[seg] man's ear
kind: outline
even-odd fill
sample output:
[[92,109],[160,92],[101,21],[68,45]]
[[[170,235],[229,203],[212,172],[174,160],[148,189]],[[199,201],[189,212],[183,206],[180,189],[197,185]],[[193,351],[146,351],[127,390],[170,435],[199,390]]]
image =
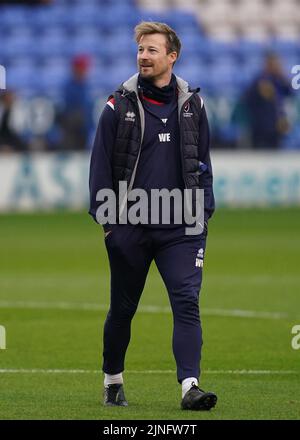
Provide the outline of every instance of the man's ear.
[[174,52],[170,52],[168,55],[170,60],[173,65],[177,59],[177,52],[173,51]]

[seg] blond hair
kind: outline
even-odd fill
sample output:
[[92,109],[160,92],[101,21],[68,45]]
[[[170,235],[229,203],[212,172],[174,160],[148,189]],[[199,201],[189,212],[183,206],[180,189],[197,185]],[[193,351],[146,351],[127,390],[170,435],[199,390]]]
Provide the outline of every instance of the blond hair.
[[156,22],[149,21],[150,22],[143,21],[135,26],[134,30],[135,34],[135,39],[138,44],[143,35],[148,35],[157,33],[165,35],[166,39],[166,43],[167,53],[176,52],[178,59],[180,52],[181,48],[181,44],[180,40],[175,32],[171,27],[164,23]]

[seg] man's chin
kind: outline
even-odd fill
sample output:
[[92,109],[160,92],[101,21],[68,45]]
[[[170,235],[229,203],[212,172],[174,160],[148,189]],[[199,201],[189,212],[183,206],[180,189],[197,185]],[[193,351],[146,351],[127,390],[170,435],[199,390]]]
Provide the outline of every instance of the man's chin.
[[150,73],[151,72],[147,73],[140,71],[139,73],[141,77],[150,81],[153,81],[155,77]]

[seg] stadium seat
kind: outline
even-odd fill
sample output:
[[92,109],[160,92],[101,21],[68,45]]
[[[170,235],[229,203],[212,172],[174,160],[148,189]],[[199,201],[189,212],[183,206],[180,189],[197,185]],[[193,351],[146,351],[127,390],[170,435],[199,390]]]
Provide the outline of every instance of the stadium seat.
[[68,29],[64,26],[60,25],[49,25],[44,28],[44,29],[39,31],[39,37],[50,39],[53,38],[53,39],[57,38],[64,39],[69,35]]
[[95,25],[100,22],[101,22],[102,18],[103,10],[100,5],[92,5],[81,3],[68,9],[68,20],[70,24],[78,26],[87,25]]
[[106,11],[104,15],[107,28],[110,32],[115,31],[120,26],[128,26],[132,28],[142,20],[142,11],[139,10],[130,6],[125,3],[123,6],[114,5],[113,7],[107,7],[105,11]]
[[186,56],[194,56],[198,54],[203,53],[203,44],[205,44],[205,42],[200,34],[192,33],[194,32],[189,32],[189,33],[181,35],[182,49],[182,50]]
[[64,26],[68,24],[69,19],[68,15],[70,11],[67,7],[57,5],[53,4],[54,5],[41,6],[30,8],[30,13],[28,13],[28,23],[34,28],[38,30],[44,30],[46,27],[60,25]]
[[30,8],[23,6],[16,5],[12,6],[4,5],[6,6],[0,5],[0,6],[1,27],[4,26],[16,27],[19,26],[24,26],[27,24],[28,20],[30,17]]
[[201,39],[199,43],[201,44],[201,48],[199,48],[200,54],[205,54],[210,59],[214,60],[225,55],[226,56],[239,56],[239,47],[235,41],[221,41],[217,39],[209,38],[207,39]]
[[[133,0],[57,0],[50,5],[37,7],[13,6],[0,6],[1,25],[0,32],[1,45],[0,62],[8,68],[8,81],[23,94],[42,93],[57,98],[69,71],[72,57],[78,53],[90,54],[95,62],[88,75],[88,83],[90,91],[94,96],[102,91],[110,93],[124,80],[136,72],[136,45],[133,39],[133,28],[141,19],[167,22],[175,29],[182,41],[182,54],[175,67],[175,72],[190,82],[192,86],[200,86],[204,92],[212,96],[225,95],[229,98],[238,94],[250,83],[261,68],[266,50],[271,49],[280,55],[285,71],[289,74],[292,65],[299,64],[300,50],[300,17],[299,12],[300,0],[254,0],[247,2],[240,0],[167,0],[141,0],[137,3]],[[289,137],[291,145],[296,145],[299,139],[297,132]],[[31,79],[39,77],[39,82]],[[172,4],[176,9],[169,9]]]
[[72,38],[72,37],[68,39],[69,50],[69,54],[73,56],[77,54],[81,54],[82,53],[90,55],[94,55],[101,54],[105,51],[103,51],[102,42],[100,38],[96,39],[95,40],[94,36],[90,36],[86,35],[86,36],[77,35],[76,37]]
[[166,19],[170,26],[175,28],[176,29],[184,28],[194,32],[196,32],[200,30],[200,25],[197,20],[195,15],[187,11],[182,10],[184,9],[178,10],[174,9],[170,11],[168,11],[165,15]]
[[274,51],[280,53],[278,54],[286,55],[290,55],[297,54],[300,48],[300,45],[298,40],[289,39],[275,38],[271,40],[270,45]]
[[267,50],[266,43],[262,41],[249,40],[245,38],[238,38],[237,43],[238,51],[246,56],[249,55],[260,55],[262,54]]
[[72,44],[71,46],[70,41],[64,34],[46,34],[45,36],[41,36],[39,43],[36,47],[35,53],[39,56],[56,56],[63,55],[67,56],[71,54],[72,48]]
[[25,54],[29,56],[34,55],[36,46],[35,42],[35,38],[30,35],[25,36],[24,34],[22,38],[18,36],[3,36],[1,43],[1,53],[5,56],[17,56]]
[[50,64],[46,64],[39,69],[39,80],[41,89],[46,90],[52,88],[52,87],[57,88],[62,88],[69,76],[70,69],[68,66],[61,64]]
[[113,58],[122,56],[126,54],[130,56],[136,53],[136,45],[131,35],[112,34],[103,39],[101,43],[103,45],[104,55],[110,59],[115,59]]
[[36,74],[36,70],[32,69],[32,67],[28,65],[21,65],[16,67],[7,67],[7,73],[6,77],[7,81],[7,87],[10,89],[17,90],[19,91],[24,88],[33,88],[36,82],[37,75]]
[[199,59],[197,60],[188,60],[179,64],[175,66],[174,72],[180,77],[184,79],[189,82],[192,87],[197,87],[206,88],[208,82],[207,78],[210,76],[211,70],[211,66],[204,62]]

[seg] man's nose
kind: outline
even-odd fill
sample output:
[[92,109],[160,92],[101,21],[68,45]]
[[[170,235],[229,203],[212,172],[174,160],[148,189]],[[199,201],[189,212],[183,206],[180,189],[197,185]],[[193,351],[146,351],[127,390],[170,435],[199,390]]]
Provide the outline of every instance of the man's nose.
[[142,60],[146,60],[150,58],[149,57],[147,51],[144,50],[143,52],[139,52],[138,55],[138,59]]

